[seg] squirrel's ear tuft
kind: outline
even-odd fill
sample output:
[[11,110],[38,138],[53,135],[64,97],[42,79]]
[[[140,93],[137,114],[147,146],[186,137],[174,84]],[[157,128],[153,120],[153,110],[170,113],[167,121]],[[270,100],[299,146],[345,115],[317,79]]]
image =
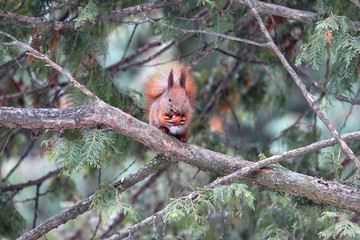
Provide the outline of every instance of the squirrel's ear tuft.
[[180,82],[180,86],[185,89],[186,89],[186,72],[184,67],[181,71]]
[[173,74],[173,70],[171,70],[168,78],[168,89],[172,88],[174,84]]

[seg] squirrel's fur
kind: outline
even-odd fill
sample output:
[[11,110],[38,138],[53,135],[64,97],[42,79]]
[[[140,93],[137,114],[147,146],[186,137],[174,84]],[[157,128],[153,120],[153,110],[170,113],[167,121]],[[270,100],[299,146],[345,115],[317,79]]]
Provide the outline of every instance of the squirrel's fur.
[[189,69],[185,66],[179,63],[169,64],[167,66],[157,69],[156,73],[152,74],[149,78],[145,86],[146,108],[147,116],[150,124],[178,138],[182,141],[187,141],[190,129],[192,112],[192,108],[195,104],[196,90],[194,79],[189,72]]

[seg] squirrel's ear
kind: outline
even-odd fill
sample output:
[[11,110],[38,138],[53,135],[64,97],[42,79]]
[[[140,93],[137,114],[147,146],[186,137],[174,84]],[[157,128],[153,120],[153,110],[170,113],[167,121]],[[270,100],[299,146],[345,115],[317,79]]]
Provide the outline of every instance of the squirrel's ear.
[[173,70],[171,70],[168,78],[168,89],[172,88],[174,84],[173,74]]
[[182,69],[180,79],[180,86],[185,89],[186,89],[186,74],[185,69]]

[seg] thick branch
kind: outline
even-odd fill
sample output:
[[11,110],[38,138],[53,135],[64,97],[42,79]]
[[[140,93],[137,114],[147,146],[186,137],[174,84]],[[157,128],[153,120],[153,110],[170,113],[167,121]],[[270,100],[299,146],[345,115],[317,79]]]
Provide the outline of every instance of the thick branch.
[[[51,129],[79,128],[90,125],[97,125],[101,124],[112,128],[118,132],[144,144],[154,149],[157,153],[164,154],[172,160],[182,161],[198,168],[202,170],[214,172],[224,175],[227,175],[239,169],[249,167],[253,170],[271,163],[280,161],[309,153],[326,147],[335,145],[338,141],[334,138],[312,144],[302,148],[292,150],[288,152],[279,154],[267,159],[267,163],[256,164],[242,159],[232,157],[205,149],[195,145],[183,143],[156,128],[138,120],[123,112],[106,104],[101,102],[68,109],[27,109],[3,107],[0,108],[0,126],[29,128],[34,129],[40,128]],[[317,203],[327,203],[335,206],[353,211],[360,212],[360,190],[335,183],[277,168],[270,171],[260,171],[245,177],[246,180],[278,191],[288,192],[298,196],[305,197]],[[342,135],[341,138],[347,141],[360,138],[360,131]]]

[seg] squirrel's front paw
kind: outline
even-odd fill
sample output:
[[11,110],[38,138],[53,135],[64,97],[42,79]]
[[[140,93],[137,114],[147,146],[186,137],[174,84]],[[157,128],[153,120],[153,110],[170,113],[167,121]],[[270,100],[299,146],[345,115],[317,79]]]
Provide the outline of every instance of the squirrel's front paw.
[[168,127],[171,127],[172,125],[172,119],[171,118],[167,116],[167,117],[164,118],[165,125]]

